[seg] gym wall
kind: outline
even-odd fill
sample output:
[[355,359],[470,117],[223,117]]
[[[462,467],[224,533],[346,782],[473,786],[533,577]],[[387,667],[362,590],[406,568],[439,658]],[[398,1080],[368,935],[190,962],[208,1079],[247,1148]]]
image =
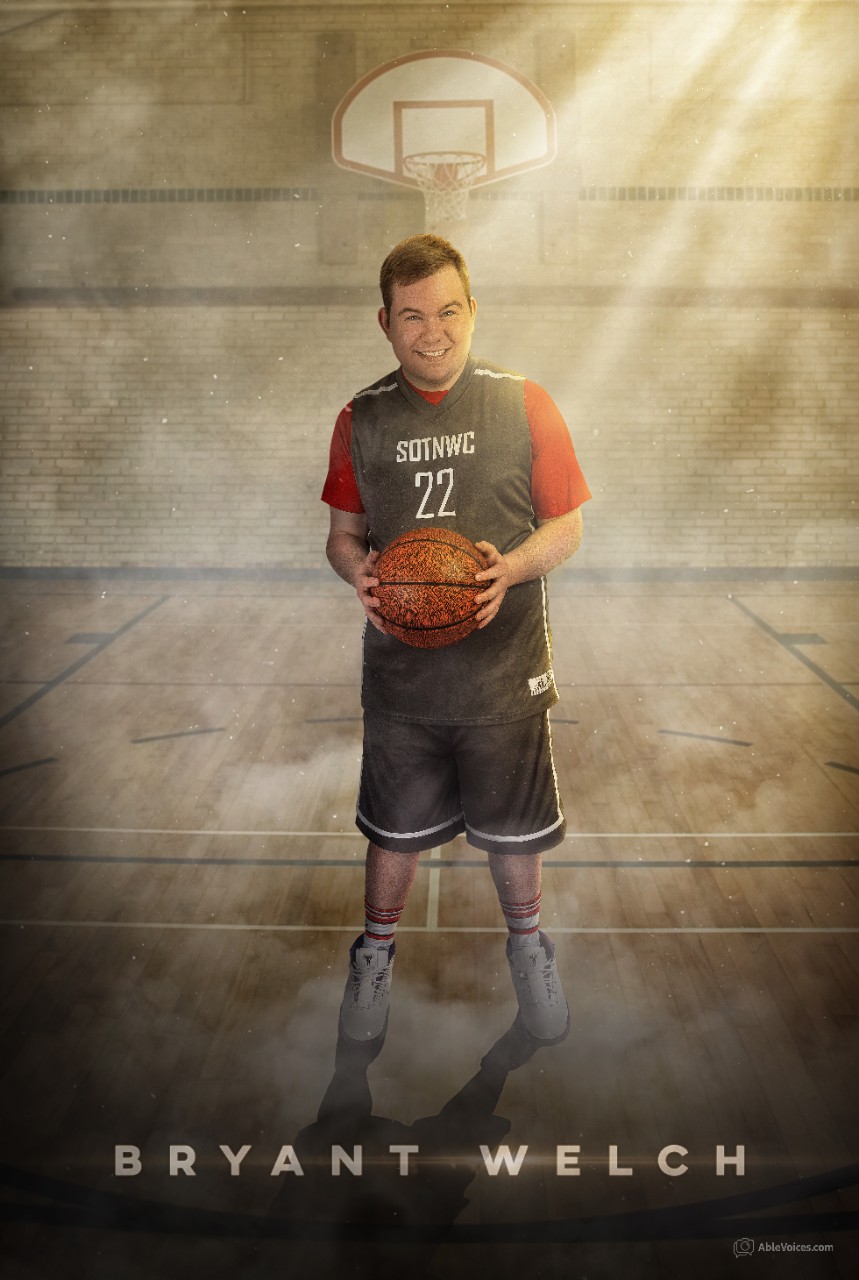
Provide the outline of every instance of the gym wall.
[[444,229],[467,252],[479,308],[474,350],[542,381],[564,410],[593,493],[577,567],[594,569],[824,569],[856,565],[857,371],[857,7],[853,2],[643,3],[249,5],[56,2],[49,13],[26,2],[5,5],[0,19],[2,155],[2,394],[3,398],[2,563],[8,567],[258,568],[323,573],[327,510],[319,500],[333,419],[352,392],[391,368],[391,352],[376,324],[378,264],[393,242],[425,227],[420,194],[337,169],[330,157],[330,118],[339,99],[361,75],[394,56],[426,48],[467,48],[510,63],[544,90],[558,113],[559,155],[550,167],[471,193],[467,221]]

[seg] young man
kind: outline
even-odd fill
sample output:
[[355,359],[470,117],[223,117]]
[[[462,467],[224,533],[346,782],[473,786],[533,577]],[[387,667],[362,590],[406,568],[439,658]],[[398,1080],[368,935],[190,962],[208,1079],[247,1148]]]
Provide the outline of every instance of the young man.
[[[581,538],[580,506],[589,496],[565,423],[547,393],[523,377],[470,356],[476,306],[463,257],[448,241],[426,233],[397,244],[382,265],[379,322],[400,368],[358,393],[337,418],[322,498],[331,507],[327,557],[337,573],[354,587],[366,615],[363,658],[364,745],[356,823],[369,840],[365,876],[365,932],[353,943],[339,1025],[348,1038],[364,1041],[380,1037],[386,1028],[397,925],[417,870],[419,854],[464,832],[469,843],[486,852],[508,930],[507,954],[523,1024],[544,1043],[566,1035],[570,1015],[559,981],[552,942],[539,929],[542,851],[562,841],[565,828],[552,758],[548,708],[558,700],[552,672],[544,574],[574,553]],[[377,556],[394,536],[423,525],[454,529],[475,542],[487,559],[476,632],[451,647],[425,650],[411,647],[386,633],[372,589]]]

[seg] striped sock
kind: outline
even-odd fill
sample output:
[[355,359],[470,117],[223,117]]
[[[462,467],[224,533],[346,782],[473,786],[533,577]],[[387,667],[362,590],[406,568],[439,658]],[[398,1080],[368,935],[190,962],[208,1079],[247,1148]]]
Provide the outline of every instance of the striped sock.
[[501,909],[508,927],[512,949],[539,946],[539,921],[541,897],[539,892],[535,900],[524,903],[511,903],[500,901]]
[[377,908],[365,898],[365,929],[363,941],[363,947],[389,947],[393,941],[396,927],[406,904],[390,909]]

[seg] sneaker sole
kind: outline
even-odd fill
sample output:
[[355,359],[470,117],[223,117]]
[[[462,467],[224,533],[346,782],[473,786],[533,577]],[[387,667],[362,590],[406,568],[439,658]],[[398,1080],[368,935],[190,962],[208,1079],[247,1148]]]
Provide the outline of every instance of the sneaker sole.
[[539,1036],[528,1028],[520,1010],[517,1014],[515,1022],[520,1028],[536,1045],[549,1047],[560,1044],[566,1039],[569,1034],[571,1023],[569,1006],[567,1012],[566,1024],[564,1030],[556,1036],[550,1037]]
[[390,1010],[387,1010],[384,1023],[380,1031],[374,1037],[369,1035],[358,1037],[350,1035],[343,1026],[342,1017],[338,1019],[338,1035],[347,1040],[351,1045],[372,1046],[378,1046],[379,1049],[387,1034]]

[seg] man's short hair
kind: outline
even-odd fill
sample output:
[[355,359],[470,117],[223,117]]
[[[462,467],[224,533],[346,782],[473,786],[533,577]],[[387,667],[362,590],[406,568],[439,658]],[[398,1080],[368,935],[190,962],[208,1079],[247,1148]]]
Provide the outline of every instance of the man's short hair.
[[385,311],[390,314],[394,284],[409,285],[429,277],[450,264],[456,269],[463,286],[466,299],[471,297],[469,275],[464,257],[452,244],[442,237],[427,232],[407,238],[394,247],[383,262],[380,273],[380,285]]

